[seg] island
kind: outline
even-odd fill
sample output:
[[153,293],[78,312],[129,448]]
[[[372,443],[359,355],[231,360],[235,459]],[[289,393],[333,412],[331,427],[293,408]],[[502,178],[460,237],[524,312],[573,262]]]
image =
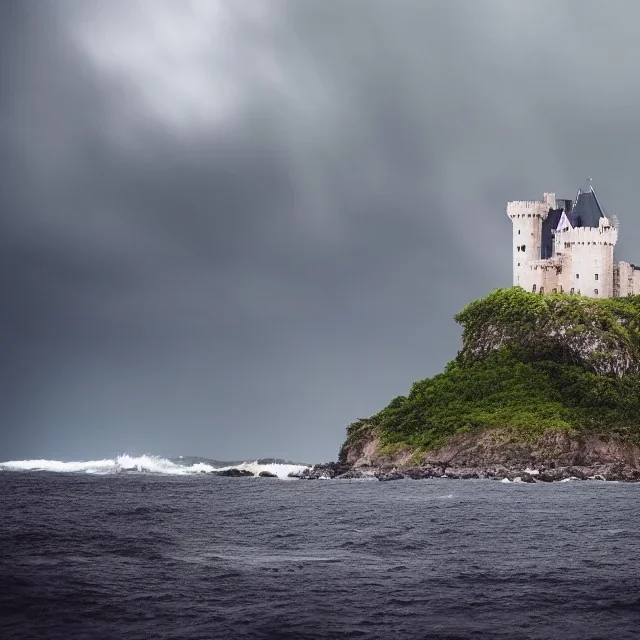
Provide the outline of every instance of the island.
[[311,467],[297,475],[303,478],[353,478],[374,476],[381,480],[442,477],[457,478],[494,478],[506,481],[545,482],[581,479],[640,481],[640,296],[597,298],[566,293],[536,294],[516,286],[497,290],[463,308],[454,318],[462,327],[462,348],[441,374],[414,383],[406,396],[395,397],[378,414],[350,423],[336,462]]

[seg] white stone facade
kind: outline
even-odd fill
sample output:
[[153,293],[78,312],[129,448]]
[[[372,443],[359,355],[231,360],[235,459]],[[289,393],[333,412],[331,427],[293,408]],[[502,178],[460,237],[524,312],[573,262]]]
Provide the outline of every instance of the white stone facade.
[[627,262],[620,261],[619,263],[614,264],[614,297],[622,297],[630,295],[640,295],[640,270]]
[[[579,199],[583,192],[578,192],[577,206],[572,214],[570,201],[560,201],[566,204],[557,208],[555,194],[545,193],[540,201],[516,201],[507,203],[507,213],[513,224],[513,284],[530,292],[547,293],[563,292],[598,298],[606,298],[640,294],[640,268],[626,262],[614,263],[614,250],[618,237],[617,220],[611,221],[602,211],[591,186],[590,191],[586,192],[581,203]],[[546,245],[543,236],[543,224],[549,215],[553,216],[546,223]],[[543,259],[543,246],[547,246],[546,255]]]
[[513,223],[513,274],[514,284],[525,287],[525,283],[528,263],[541,259],[542,222],[547,218],[550,207],[550,195],[555,208],[555,194],[544,194],[543,201],[519,201],[509,202],[507,206],[507,214]]

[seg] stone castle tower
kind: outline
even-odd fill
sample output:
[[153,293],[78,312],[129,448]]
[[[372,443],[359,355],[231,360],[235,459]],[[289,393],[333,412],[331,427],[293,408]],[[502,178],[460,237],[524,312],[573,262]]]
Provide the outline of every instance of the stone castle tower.
[[547,293],[564,292],[599,298],[606,298],[640,294],[640,268],[625,262],[614,263],[614,249],[618,236],[618,222],[615,217],[609,218],[604,214],[590,181],[587,189],[578,191],[575,204],[570,200],[557,200],[554,193],[545,193],[540,201],[514,201],[507,204],[507,213],[513,224],[513,284],[530,292]]

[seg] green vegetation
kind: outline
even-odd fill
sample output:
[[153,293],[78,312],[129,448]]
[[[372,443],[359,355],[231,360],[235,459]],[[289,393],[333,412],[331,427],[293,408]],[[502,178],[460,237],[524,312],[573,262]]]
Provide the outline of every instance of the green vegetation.
[[519,288],[497,290],[483,299],[471,303],[454,318],[463,326],[463,348],[457,360],[468,361],[484,357],[498,346],[508,345],[512,350],[518,350],[522,361],[547,360],[580,365],[599,373],[640,373],[640,296],[622,298],[596,299],[564,294],[543,295],[527,293]]
[[454,435],[490,428],[507,429],[516,439],[531,439],[550,429],[640,442],[640,296],[599,300],[563,294],[543,296],[513,288],[495,291],[484,299],[471,303],[456,316],[456,321],[463,325],[463,348],[442,374],[413,384],[408,395],[396,397],[379,414],[353,424],[348,430],[346,446],[375,429],[385,446],[402,445],[423,450],[435,448]]

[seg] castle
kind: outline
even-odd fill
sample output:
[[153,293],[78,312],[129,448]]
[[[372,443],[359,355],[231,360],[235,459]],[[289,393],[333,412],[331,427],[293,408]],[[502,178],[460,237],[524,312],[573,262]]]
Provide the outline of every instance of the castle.
[[605,216],[590,181],[588,187],[578,191],[575,203],[570,200],[556,198],[554,193],[544,193],[541,201],[515,201],[507,203],[507,213],[513,224],[513,284],[530,292],[547,293],[563,292],[598,298],[606,298],[640,294],[640,268],[626,262],[614,263],[614,248],[618,239],[619,225],[617,218]]

